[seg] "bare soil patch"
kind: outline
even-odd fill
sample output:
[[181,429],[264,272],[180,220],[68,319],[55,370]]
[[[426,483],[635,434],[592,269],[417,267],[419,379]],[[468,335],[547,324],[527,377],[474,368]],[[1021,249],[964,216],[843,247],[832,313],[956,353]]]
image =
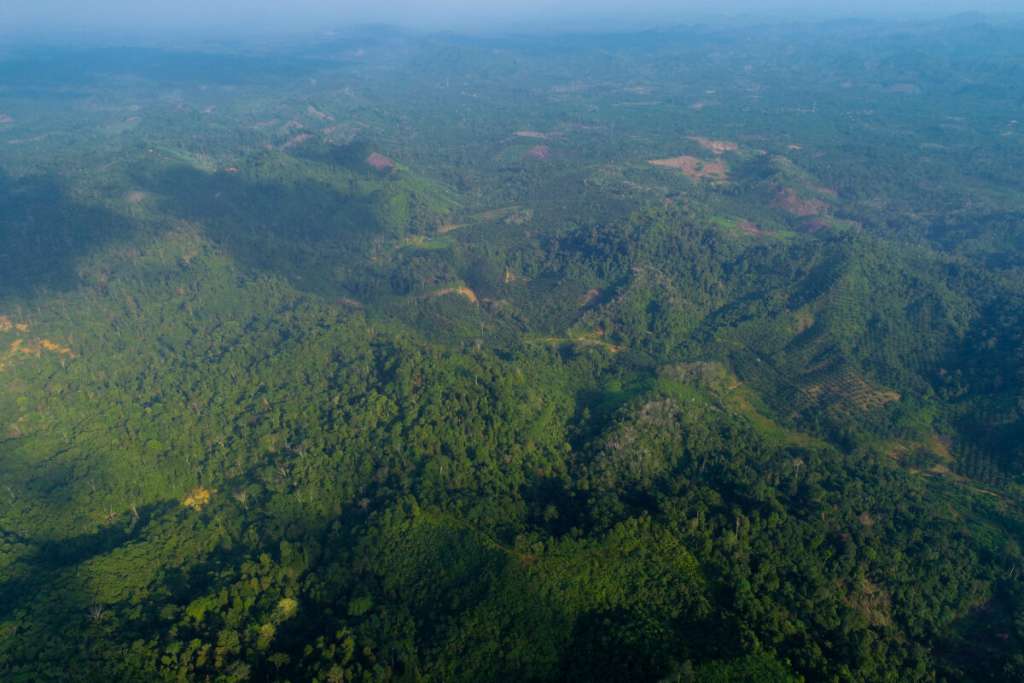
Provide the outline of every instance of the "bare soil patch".
[[[5,370],[10,363],[20,356],[32,356],[38,358],[46,351],[70,358],[74,358],[77,356],[70,348],[46,339],[31,340],[27,341],[19,338],[11,342],[6,352],[0,355],[0,371]],[[13,327],[19,331],[27,331],[29,327],[25,324],[17,324]]]
[[548,135],[542,132],[530,130],[521,130],[516,132],[515,130],[514,135],[518,137],[536,139],[547,139]]
[[373,152],[367,157],[366,161],[370,166],[379,171],[390,170],[394,169],[396,165],[392,159],[377,152]]
[[0,125],[5,125],[14,123],[15,119],[8,114],[0,113]]
[[313,135],[308,133],[301,133],[290,138],[283,146],[283,149],[289,149],[295,147],[304,143],[313,137]]
[[46,339],[42,339],[38,341],[38,345],[41,349],[62,355],[66,355],[72,357],[76,356],[71,349],[63,345],[61,345]]
[[706,178],[716,181],[725,181],[728,177],[728,169],[725,163],[719,160],[711,161],[706,161],[690,156],[682,156],[663,159],[649,160],[648,163],[655,166],[678,169],[691,179],[696,181]]
[[934,434],[928,439],[927,444],[932,451],[946,462],[951,463],[955,460],[951,450],[952,442],[948,437],[942,437]]
[[746,234],[757,237],[764,236],[766,233],[760,227],[748,220],[744,219],[737,222],[737,227]]
[[130,191],[126,196],[126,200],[129,204],[136,205],[141,204],[146,198],[146,193],[141,191]]
[[588,290],[581,299],[579,304],[582,308],[590,304],[599,297],[601,293],[599,289],[593,288]]
[[182,501],[182,505],[196,511],[200,511],[210,502],[213,491],[202,487],[197,487],[190,492]]
[[798,217],[817,217],[822,215],[827,211],[828,207],[826,203],[817,199],[801,199],[797,192],[791,188],[783,188],[778,194],[776,198],[776,205],[791,214]]
[[540,160],[547,160],[550,156],[550,148],[545,145],[538,145],[533,147],[528,151],[527,156]]
[[333,121],[334,117],[326,113],[319,110],[312,105],[307,106],[307,112],[309,115],[322,121]]
[[472,303],[478,303],[478,298],[475,292],[467,287],[454,287],[452,288],[446,288],[433,292],[429,297],[434,298],[453,294],[461,296],[465,298]]
[[738,150],[738,144],[730,141],[716,140],[706,138],[697,136],[691,136],[690,139],[698,143],[701,147],[718,155],[728,152],[734,152]]
[[813,327],[816,321],[814,314],[810,311],[805,309],[796,312],[795,317],[795,334],[802,334],[812,327]]

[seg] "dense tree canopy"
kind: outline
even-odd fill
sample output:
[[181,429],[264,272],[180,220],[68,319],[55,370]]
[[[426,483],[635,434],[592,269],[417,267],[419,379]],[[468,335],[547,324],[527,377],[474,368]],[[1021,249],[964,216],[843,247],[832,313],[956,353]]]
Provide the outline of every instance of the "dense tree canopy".
[[1015,115],[1022,100],[1020,25],[952,22],[904,29],[860,24],[764,30],[696,28],[618,36],[471,39],[367,31],[277,48],[277,60],[249,53],[28,50],[0,55],[0,94],[0,213],[0,677],[10,681],[296,681],[1015,681],[1024,678],[1024,212]]

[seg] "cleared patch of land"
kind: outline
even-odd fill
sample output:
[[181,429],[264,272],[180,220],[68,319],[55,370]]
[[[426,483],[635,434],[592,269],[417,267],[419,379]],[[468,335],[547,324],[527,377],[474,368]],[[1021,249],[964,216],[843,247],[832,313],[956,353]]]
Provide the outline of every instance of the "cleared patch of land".
[[794,315],[794,332],[797,334],[801,334],[814,326],[816,319],[813,313],[806,309],[798,310]]
[[746,234],[753,236],[763,236],[767,233],[758,226],[749,220],[743,219],[737,222],[737,227]]
[[550,148],[545,145],[538,145],[533,147],[528,151],[527,156],[535,159],[544,160],[548,159],[550,156]]
[[284,149],[289,149],[302,144],[311,139],[314,135],[307,133],[300,133],[289,139],[283,146]]
[[600,296],[601,292],[599,289],[590,289],[584,294],[579,303],[580,307],[584,307],[590,304]]
[[[70,358],[77,356],[70,348],[47,339],[41,339],[28,341],[19,338],[12,341],[6,352],[0,355],[0,372],[4,371],[13,360],[25,356],[41,357],[44,351]],[[20,331],[28,331],[28,326],[24,324],[15,324],[14,328]]]
[[461,296],[475,304],[479,302],[478,298],[475,292],[467,287],[457,287],[445,288],[431,293],[429,298],[435,298],[453,294]]
[[728,177],[728,169],[725,163],[719,160],[711,161],[706,161],[687,155],[662,159],[649,160],[648,163],[655,166],[680,170],[688,177],[696,181],[706,178],[715,181],[725,181]]
[[411,248],[423,250],[432,250],[448,248],[453,244],[453,240],[440,234],[433,236],[421,234],[417,234],[406,237],[397,244],[397,248]]
[[792,215],[803,218],[810,217],[818,217],[824,214],[828,209],[828,205],[824,202],[816,198],[806,199],[801,198],[795,190],[791,188],[784,188],[779,191],[775,201],[776,205]]
[[377,152],[373,152],[367,157],[366,162],[375,169],[380,171],[387,170],[391,170],[395,168],[396,164],[391,158]]
[[853,411],[866,412],[900,400],[901,396],[898,392],[882,387],[875,386],[851,370],[845,370],[825,380],[806,385],[803,390],[806,395],[816,402],[840,413],[847,413]]
[[457,223],[445,222],[440,225],[437,230],[438,234],[446,234],[464,227],[466,227],[467,223]]
[[689,139],[698,143],[701,147],[718,155],[728,152],[734,152],[738,150],[738,146],[735,142],[711,139],[698,136],[691,136]]
[[547,139],[548,135],[542,132],[531,130],[521,130],[519,131],[515,131],[513,134],[518,137],[536,139]]
[[204,487],[197,487],[190,492],[182,502],[183,506],[198,511],[202,510],[210,501],[212,496],[213,491]]
[[531,221],[533,217],[533,213],[532,209],[519,206],[513,206],[502,208],[489,210],[476,214],[471,217],[472,222],[489,223],[503,222],[509,224],[522,225]]
[[307,106],[307,113],[311,116],[320,120],[325,121],[333,121],[334,117],[319,110],[312,105]]

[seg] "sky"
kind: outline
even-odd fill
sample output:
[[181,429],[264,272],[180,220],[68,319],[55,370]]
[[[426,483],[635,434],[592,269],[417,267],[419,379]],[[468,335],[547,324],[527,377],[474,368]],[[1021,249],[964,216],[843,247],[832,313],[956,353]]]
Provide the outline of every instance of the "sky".
[[529,26],[566,28],[608,25],[638,25],[731,15],[784,18],[815,18],[876,15],[933,16],[969,11],[1000,13],[1024,11],[1024,0],[280,0],[0,0],[0,34],[57,34],[70,31],[178,31],[243,33],[305,30],[380,22],[430,30],[447,29],[497,30]]

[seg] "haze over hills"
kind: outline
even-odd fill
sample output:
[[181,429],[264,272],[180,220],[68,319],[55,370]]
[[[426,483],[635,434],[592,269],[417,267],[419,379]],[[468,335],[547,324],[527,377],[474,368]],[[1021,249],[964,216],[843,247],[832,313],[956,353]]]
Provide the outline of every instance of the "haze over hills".
[[1018,169],[1024,146],[1024,23],[967,15],[941,20],[674,25],[641,31],[487,35],[365,27],[297,39],[146,46],[9,44],[0,59],[0,673],[4,680],[242,680],[1019,681],[1024,673],[1024,516],[1024,183]]

